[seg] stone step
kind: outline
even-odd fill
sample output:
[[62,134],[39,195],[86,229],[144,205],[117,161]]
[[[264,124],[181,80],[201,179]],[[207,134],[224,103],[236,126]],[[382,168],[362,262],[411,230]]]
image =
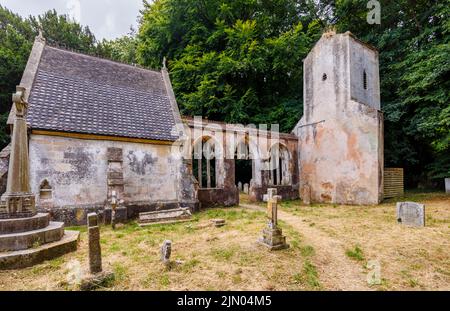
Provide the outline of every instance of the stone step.
[[36,230],[44,228],[48,226],[50,221],[50,213],[39,213],[34,216],[30,217],[18,218],[4,219],[0,219],[0,235],[5,234],[17,233],[29,231]]
[[38,247],[40,245],[60,240],[64,234],[64,222],[50,222],[47,227],[36,230],[29,231],[17,233],[8,234],[4,234],[0,235],[0,252],[23,250],[34,247]]
[[76,250],[78,245],[79,237],[79,231],[72,231],[66,230],[60,240],[42,245],[38,247],[29,249],[9,252],[0,252],[0,270],[9,269],[15,269],[27,267],[43,262]]

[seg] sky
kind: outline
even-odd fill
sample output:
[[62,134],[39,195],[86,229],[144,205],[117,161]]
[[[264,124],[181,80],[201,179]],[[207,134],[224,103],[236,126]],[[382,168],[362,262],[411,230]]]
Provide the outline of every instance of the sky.
[[88,26],[98,40],[107,39],[113,39],[129,33],[131,24],[137,30],[137,18],[139,14],[139,10],[143,8],[143,0],[0,0],[0,4],[23,17],[34,16],[41,14],[51,9],[55,9],[60,14],[67,14],[73,18],[83,26]]

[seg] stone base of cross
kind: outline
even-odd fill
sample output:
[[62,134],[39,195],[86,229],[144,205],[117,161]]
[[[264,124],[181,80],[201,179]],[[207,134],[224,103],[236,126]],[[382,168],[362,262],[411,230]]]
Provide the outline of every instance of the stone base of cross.
[[267,216],[268,220],[267,227],[262,230],[262,237],[257,241],[262,245],[266,246],[271,250],[287,249],[289,246],[286,242],[286,237],[282,235],[282,229],[278,227],[278,221],[277,214],[278,202],[281,201],[281,196],[277,195],[277,188],[269,188],[267,195]]

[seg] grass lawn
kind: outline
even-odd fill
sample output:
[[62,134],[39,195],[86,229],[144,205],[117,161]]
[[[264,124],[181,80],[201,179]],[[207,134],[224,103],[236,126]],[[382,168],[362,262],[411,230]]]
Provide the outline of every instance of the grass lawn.
[[[418,193],[414,192],[406,194],[403,198],[391,199],[377,206],[351,206],[316,204],[305,206],[298,201],[291,201],[282,203],[282,209],[298,217],[303,222],[323,233],[325,237],[333,238],[341,243],[347,257],[367,270],[366,264],[370,261],[376,261],[380,263],[382,283],[377,289],[395,290],[399,289],[414,290],[450,290],[450,195],[442,193]],[[426,228],[414,228],[401,225],[396,222],[395,201],[413,201],[425,203],[426,217]]]
[[[113,231],[109,226],[101,226],[101,244],[104,269],[115,271],[115,279],[103,290],[300,290],[349,289],[354,280],[366,285],[366,276],[370,271],[369,262],[377,262],[380,266],[381,284],[367,287],[372,290],[395,290],[399,289],[416,290],[450,290],[450,196],[442,193],[414,193],[402,198],[388,201],[378,206],[349,206],[318,204],[304,206],[299,200],[282,202],[280,214],[280,224],[291,248],[284,250],[271,252],[256,243],[266,220],[264,212],[240,207],[210,209],[195,214],[193,221],[167,225],[155,225],[141,228],[133,221]],[[88,263],[86,227],[71,227],[81,231],[81,240],[77,251],[32,267],[19,270],[0,271],[0,290],[77,290],[77,286],[67,281],[70,274],[77,270],[86,271]],[[426,204],[426,228],[411,228],[396,223],[395,201],[416,200]],[[160,247],[165,239],[173,240],[171,260],[182,262],[167,270],[160,261]],[[211,218],[225,218],[226,225],[219,228],[210,225]],[[248,203],[247,197],[242,196],[241,202]],[[257,203],[256,206],[264,207],[265,203]]]
[[[281,290],[296,290],[320,288],[314,266],[308,260],[311,254],[304,251],[304,246],[301,241],[301,235],[286,226],[284,226],[293,247],[284,251],[271,252],[256,243],[265,222],[265,216],[263,212],[247,210],[240,208],[219,208],[208,210],[195,214],[193,222],[150,226],[141,229],[134,221],[114,231],[108,226],[101,226],[101,242],[103,267],[114,271],[116,279],[106,290]],[[81,240],[77,251],[32,267],[19,270],[0,271],[0,290],[68,290],[78,288],[67,282],[68,273],[79,264],[84,270],[88,267],[87,235],[85,227],[71,227],[81,231]],[[165,239],[172,240],[172,260],[182,260],[181,265],[175,265],[170,271],[165,269],[160,260],[160,247]],[[226,225],[219,228],[210,225],[210,219],[219,217],[226,219]]]

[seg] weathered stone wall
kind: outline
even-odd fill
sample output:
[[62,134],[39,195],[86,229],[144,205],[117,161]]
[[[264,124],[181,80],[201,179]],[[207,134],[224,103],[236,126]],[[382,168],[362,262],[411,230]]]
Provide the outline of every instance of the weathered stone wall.
[[[354,204],[376,204],[382,199],[383,185],[383,115],[378,109],[380,105],[378,67],[378,53],[355,39],[349,34],[334,35],[326,34],[316,45],[304,61],[304,115],[293,131],[299,138],[299,165],[301,194],[303,188],[310,189],[312,201]],[[364,88],[364,70],[366,74],[366,88]]]
[[[84,221],[87,211],[101,209],[107,204],[108,178],[108,159],[107,152],[110,147],[121,148],[123,156],[122,166],[124,187],[123,199],[125,205],[131,208],[128,213],[132,216],[141,211],[167,207],[178,207],[181,184],[181,160],[174,158],[171,154],[171,145],[146,144],[114,141],[90,140],[52,136],[31,134],[29,145],[30,149],[30,181],[32,190],[37,196],[37,204],[44,206],[66,221],[73,222]],[[40,199],[40,186],[46,179],[51,188],[51,199]],[[73,217],[73,221],[68,221]]]
[[[222,142],[223,152],[233,154],[236,150],[238,143],[244,143],[252,154],[251,158],[252,162],[252,178],[249,191],[250,199],[256,201],[262,201],[262,195],[266,192],[268,187],[274,187],[269,181],[266,161],[269,157],[268,150],[277,143],[281,145],[287,150],[288,156],[288,160],[285,164],[286,168],[283,185],[274,186],[280,189],[283,199],[294,199],[298,198],[298,144],[298,140],[295,135],[283,133],[274,133],[270,131],[259,131],[246,129],[243,125],[233,124],[229,124],[208,120],[201,120],[201,124],[191,119],[185,119],[190,130],[191,144],[194,145],[204,137],[210,137]],[[229,158],[216,161],[216,177],[217,184],[215,188],[200,188],[198,191],[198,198],[202,207],[208,207],[218,205],[232,206],[239,203],[239,193],[236,186],[235,173],[235,159]],[[270,135],[274,135],[272,140]]]

